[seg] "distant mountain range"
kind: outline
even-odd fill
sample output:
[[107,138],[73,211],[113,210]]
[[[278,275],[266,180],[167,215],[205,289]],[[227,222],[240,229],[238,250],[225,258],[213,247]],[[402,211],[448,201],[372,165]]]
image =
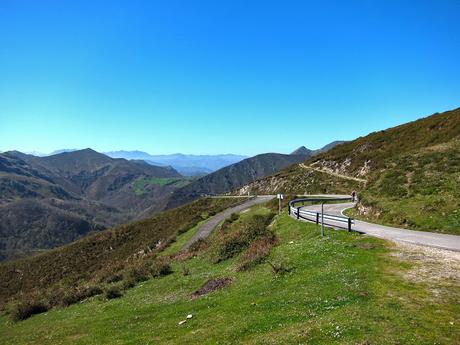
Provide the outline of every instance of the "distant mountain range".
[[[104,152],[102,153],[112,158],[123,158],[129,160],[142,160],[154,166],[171,166],[182,175],[187,176],[203,176],[250,157],[243,155],[229,154],[207,155],[198,155],[175,153],[177,154],[159,155],[152,155],[146,152],[138,150],[128,151],[124,150]],[[344,141],[335,141],[317,150],[312,150],[302,146],[290,154],[297,155],[306,155],[313,156],[329,149],[339,144],[344,143]],[[49,154],[45,154],[37,151],[27,152],[27,153],[35,156],[42,157],[71,152],[78,151],[77,149],[60,149],[54,151]]]
[[344,142],[342,141],[335,141],[318,150],[310,150],[303,146],[300,147],[288,155],[276,153],[267,153],[254,156],[220,169],[174,191],[169,199],[167,207],[169,208],[178,206],[191,201],[203,195],[227,193],[257,180],[271,175],[293,164],[305,161],[315,155],[328,150]]
[[51,248],[74,240],[89,232],[102,229],[125,222],[136,217],[139,213],[148,208],[154,211],[156,207],[162,208],[162,199],[168,197],[171,192],[183,184],[184,179],[174,168],[153,166],[141,161],[130,161],[123,159],[114,159],[90,149],[72,151],[45,157],[38,157],[15,151],[0,153],[0,260],[26,254],[37,249]]
[[214,155],[191,155],[176,153],[178,154],[162,155],[151,155],[142,151],[113,151],[109,152],[105,152],[105,154],[113,158],[123,158],[131,160],[143,160],[153,165],[162,166],[170,166],[177,170],[180,173],[186,176],[204,175],[247,158],[247,156],[230,154]]
[[[88,149],[80,150],[64,149],[55,154],[41,157],[14,151],[0,153],[0,260],[23,256],[41,250],[55,247],[75,240],[92,231],[97,231],[181,205],[204,195],[226,193],[259,179],[271,175],[292,164],[304,161],[311,157],[315,152],[302,147],[292,154],[267,153],[248,158],[236,155],[150,155],[141,151],[120,151],[107,153],[113,157]],[[187,175],[207,174],[201,177],[184,177],[174,167]]]
[[203,195],[214,194],[219,194],[229,192],[244,185],[254,181],[257,179],[268,176],[292,164],[301,162],[310,158],[310,155],[289,155],[274,153],[266,153],[245,159],[239,162],[223,168],[210,174],[200,178],[193,182],[175,191],[169,199],[167,208],[175,207],[191,201]]

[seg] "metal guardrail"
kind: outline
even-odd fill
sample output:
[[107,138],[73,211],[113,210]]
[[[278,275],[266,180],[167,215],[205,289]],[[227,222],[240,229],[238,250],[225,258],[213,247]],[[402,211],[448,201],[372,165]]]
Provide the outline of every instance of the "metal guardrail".
[[[295,199],[290,201],[288,208],[289,215],[293,214],[299,219],[303,219],[316,222],[316,224],[321,224],[321,233],[324,237],[324,220],[327,220],[342,223],[346,223],[347,228],[349,232],[352,231],[352,226],[355,220],[349,217],[333,215],[324,213],[324,203],[331,201],[351,201],[353,197],[348,197],[344,198],[342,197],[340,198],[309,198]],[[306,202],[321,202],[321,212],[302,210],[302,206],[295,206],[295,204],[302,203],[302,204]],[[306,218],[309,216],[315,218],[313,219]]]

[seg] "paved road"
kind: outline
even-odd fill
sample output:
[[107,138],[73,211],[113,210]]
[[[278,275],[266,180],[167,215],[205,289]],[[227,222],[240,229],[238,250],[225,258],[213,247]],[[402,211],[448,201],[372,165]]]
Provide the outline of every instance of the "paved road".
[[[352,228],[357,231],[364,233],[368,235],[394,241],[408,242],[409,243],[434,247],[456,251],[460,251],[460,236],[454,235],[427,232],[410,230],[391,227],[355,220],[355,223]],[[324,213],[334,215],[343,215],[342,212],[347,209],[355,206],[355,203],[342,203],[338,204],[334,204],[324,205]],[[321,206],[319,205],[303,206],[302,208],[311,211],[321,212]],[[344,228],[343,224],[332,221],[325,221],[325,224],[340,228]]]
[[259,204],[264,203],[276,197],[272,195],[265,195],[263,196],[258,196],[245,202],[241,204],[227,209],[217,214],[211,218],[206,222],[200,226],[198,230],[190,240],[184,245],[182,249],[188,249],[190,245],[199,239],[203,238],[207,238],[218,224],[222,221],[227,218],[233,213],[237,213],[249,208],[255,205]]

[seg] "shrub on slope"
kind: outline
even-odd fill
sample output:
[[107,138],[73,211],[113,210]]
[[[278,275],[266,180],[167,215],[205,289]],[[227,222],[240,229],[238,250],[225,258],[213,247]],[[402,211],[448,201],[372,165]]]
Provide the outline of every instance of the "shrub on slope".
[[4,307],[7,301],[19,297],[24,300],[28,296],[44,294],[54,290],[76,288],[91,282],[97,282],[106,281],[115,275],[141,265],[145,261],[153,258],[169,241],[173,240],[179,229],[193,226],[205,218],[241,201],[237,199],[214,199],[206,198],[162,213],[150,218],[134,222],[95,234],[66,246],[33,257],[5,263],[0,265],[0,310]]

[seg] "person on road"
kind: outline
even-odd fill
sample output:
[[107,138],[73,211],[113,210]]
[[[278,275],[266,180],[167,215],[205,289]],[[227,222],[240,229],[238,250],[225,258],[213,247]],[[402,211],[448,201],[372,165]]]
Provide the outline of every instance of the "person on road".
[[352,197],[352,202],[355,202],[357,198],[357,194],[356,191],[352,191],[351,195]]

